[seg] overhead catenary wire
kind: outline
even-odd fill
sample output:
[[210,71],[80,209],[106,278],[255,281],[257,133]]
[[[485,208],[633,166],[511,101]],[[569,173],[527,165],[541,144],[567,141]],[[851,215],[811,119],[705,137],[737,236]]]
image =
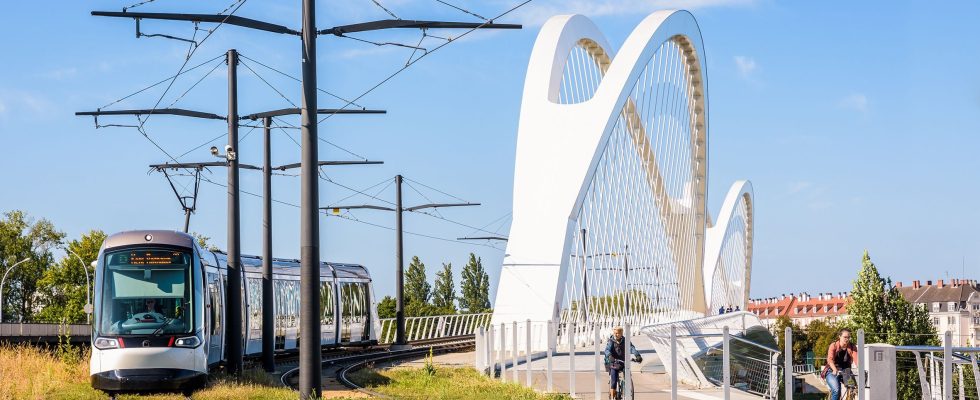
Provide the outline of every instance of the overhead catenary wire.
[[[361,99],[417,63],[427,56],[443,48],[456,40],[443,43],[431,50],[429,50],[419,57],[407,63],[357,96],[351,101],[344,105],[340,109],[345,109],[351,104]],[[486,25],[491,23],[495,20],[507,15],[531,2],[533,0],[525,0],[478,26],[465,31],[456,38],[461,38]],[[317,123],[320,124],[337,113],[331,113],[320,119]]]
[[[475,243],[445,238],[426,234],[403,230],[404,233],[409,235],[447,242],[468,245],[476,245],[491,248],[501,251],[503,250],[499,248],[488,244]],[[360,220],[353,216],[347,217],[335,215],[322,210],[320,213],[329,217],[335,217],[383,229],[394,231],[394,228],[366,221]],[[271,201],[278,204],[289,206],[295,208],[301,208],[298,204],[291,203],[273,198]],[[213,181],[207,178],[202,176],[201,180],[210,184],[225,188],[227,188],[227,185]],[[262,195],[244,190],[240,189],[241,192],[250,196],[258,198],[262,198]]]
[[[360,159],[366,161],[369,159],[348,149],[338,145],[332,142],[321,137],[318,137],[318,141],[319,140],[329,145]],[[288,123],[276,117],[273,117],[274,120],[283,125],[291,129],[298,129],[300,128]],[[297,141],[290,136],[294,143],[295,143],[302,148],[298,141]]]
[[[241,0],[229,14],[215,27],[208,30],[208,34],[193,46],[189,49],[184,61],[178,71],[170,81],[166,88],[157,100],[151,109],[155,111],[175,82],[177,77],[181,74],[197,50],[207,39],[211,37],[213,33],[225,23],[229,17],[233,15],[244,5],[247,0]],[[142,134],[149,139],[149,137],[142,128],[148,120],[152,114],[152,112],[141,119],[136,117],[141,120],[139,129]],[[171,156],[168,152],[167,156]],[[176,162],[178,160],[172,159]]]
[[253,69],[246,63],[242,60],[238,62],[243,66],[275,92],[283,99],[295,108],[300,108],[277,88],[270,83],[262,76],[258,72]]
[[100,110],[107,108],[118,103],[162,84],[183,74],[188,73],[209,63],[225,56],[226,54],[222,53],[210,59],[178,73],[163,79],[157,82],[118,99],[111,102],[98,108]]
[[383,10],[388,14],[394,18],[400,20],[401,18],[399,17],[393,12],[389,9],[383,5],[377,0],[371,0],[374,4]]
[[[291,79],[297,82],[302,82],[302,80],[270,66],[263,63],[257,60],[250,58],[245,55],[239,54],[240,58],[246,59],[272,71]],[[328,95],[334,98],[361,108],[365,109],[367,108],[352,101],[346,99],[326,90],[320,88],[316,88],[318,91]]]
[[480,15],[468,10],[462,8],[453,4],[447,2],[443,0],[434,0],[437,2],[455,9],[464,13],[467,14],[474,16],[484,21],[488,21],[488,19]]

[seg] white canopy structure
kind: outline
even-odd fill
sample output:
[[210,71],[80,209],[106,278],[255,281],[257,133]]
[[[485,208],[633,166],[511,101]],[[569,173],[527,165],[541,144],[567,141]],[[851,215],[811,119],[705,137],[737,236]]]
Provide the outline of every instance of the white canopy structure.
[[[707,181],[708,109],[704,51],[700,32],[694,17],[686,11],[659,11],[642,20],[616,55],[595,24],[580,15],[555,16],[543,25],[532,51],[524,87],[517,142],[512,224],[494,306],[493,324],[517,321],[556,321],[606,327],[626,323],[646,325],[708,316],[720,306],[746,307],[751,266],[753,214],[751,185],[746,180],[735,183],[725,201],[717,225],[713,226],[705,205]],[[535,348],[544,348],[543,336],[535,335]]]

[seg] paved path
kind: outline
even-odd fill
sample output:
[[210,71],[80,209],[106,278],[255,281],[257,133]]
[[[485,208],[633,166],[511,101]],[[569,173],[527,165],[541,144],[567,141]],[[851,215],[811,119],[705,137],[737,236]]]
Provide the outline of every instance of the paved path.
[[[574,380],[575,398],[590,399],[596,398],[595,354],[593,349],[578,349],[574,355],[575,373],[568,372],[572,358],[565,354],[556,354],[552,359],[553,371],[551,392],[570,393],[570,383]],[[640,364],[632,364],[632,377],[635,390],[635,399],[665,400],[670,398],[670,380],[661,361],[647,340],[638,337],[634,344],[643,356],[644,361]],[[532,359],[531,366],[531,386],[542,392],[548,391],[547,378],[547,357]],[[722,399],[721,389],[698,389],[683,384],[678,391],[678,399],[693,400]],[[475,352],[436,355],[433,359],[436,364],[459,366],[474,366]],[[598,398],[604,400],[608,398],[608,375],[603,369],[600,358],[599,385],[600,393]],[[527,371],[524,356],[518,358],[517,376],[516,380],[522,384],[527,383]],[[762,398],[736,390],[731,390],[731,400],[756,400]],[[505,372],[505,381],[513,383],[515,370],[509,367]],[[421,367],[424,363],[421,359],[402,363],[399,365]],[[512,359],[508,353],[508,362]]]

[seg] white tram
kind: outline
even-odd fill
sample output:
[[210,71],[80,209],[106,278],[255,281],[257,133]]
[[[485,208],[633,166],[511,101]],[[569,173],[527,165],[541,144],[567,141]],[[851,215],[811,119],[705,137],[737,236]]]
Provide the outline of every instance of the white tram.
[[[92,387],[111,393],[135,391],[180,391],[186,393],[206,383],[208,370],[224,361],[227,254],[201,249],[191,235],[172,231],[130,231],[111,235],[105,240],[96,264],[92,353],[90,366]],[[321,263],[320,278],[321,343],[323,347],[350,346],[376,344],[379,327],[370,275],[363,266],[348,264]],[[299,260],[273,259],[275,351],[280,352],[296,351],[298,346],[300,310]],[[262,301],[261,257],[242,256],[243,280],[243,356],[261,355]]]

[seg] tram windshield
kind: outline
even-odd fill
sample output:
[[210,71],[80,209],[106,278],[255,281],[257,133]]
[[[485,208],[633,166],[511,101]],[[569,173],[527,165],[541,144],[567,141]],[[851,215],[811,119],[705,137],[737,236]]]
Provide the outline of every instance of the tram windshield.
[[102,335],[156,335],[189,333],[193,331],[193,273],[191,252],[160,249],[128,249],[109,253],[105,256],[101,311],[98,330]]

